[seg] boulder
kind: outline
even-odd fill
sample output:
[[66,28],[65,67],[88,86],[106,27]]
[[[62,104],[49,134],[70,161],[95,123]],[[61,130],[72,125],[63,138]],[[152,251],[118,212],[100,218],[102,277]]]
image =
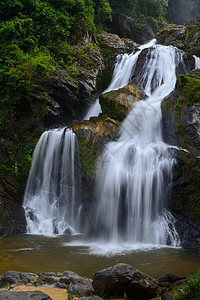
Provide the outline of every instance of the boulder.
[[158,279],[159,285],[161,287],[170,287],[179,285],[183,283],[188,280],[188,278],[183,276],[175,276],[177,275],[166,273],[168,274],[166,274],[162,276]]
[[89,297],[81,297],[78,299],[83,300],[102,300],[104,299],[100,297],[95,295],[93,295]]
[[82,277],[75,273],[70,271],[65,271],[59,279],[55,286],[55,287],[60,288],[66,288],[69,294],[75,295],[77,297],[84,296],[89,297],[87,296],[92,296],[93,292],[92,284],[92,280],[91,279]]
[[0,290],[0,299],[3,300],[26,300],[30,299],[37,300],[52,300],[52,298],[46,294],[40,291],[35,290],[37,291],[25,292],[13,292],[4,290]]
[[5,272],[1,279],[0,286],[3,287],[13,287],[16,285],[25,284],[25,285],[30,283],[32,284],[36,281],[38,277],[37,275],[33,273],[29,273],[13,271],[12,270],[10,271]]
[[133,104],[137,101],[145,98],[145,94],[136,86],[131,84],[128,84],[128,85],[122,88],[117,90],[111,91],[100,96],[100,103],[102,108],[103,114],[111,118],[119,121],[123,121],[126,117],[128,113],[132,108]]
[[[123,53],[132,51],[139,45],[135,43],[134,44],[133,40],[126,40],[126,42],[122,39],[116,34],[106,33],[108,32],[102,31],[97,35],[98,44],[99,43],[103,49],[104,48],[110,49],[116,51],[116,53]],[[129,46],[126,45],[128,44]]]
[[93,275],[93,282],[94,294],[101,296],[107,297],[118,296],[123,297],[125,294],[128,298],[135,299],[150,299],[156,296],[158,292],[158,282],[154,279],[136,269],[132,268],[132,266],[125,264],[121,263],[106,269],[99,271]]

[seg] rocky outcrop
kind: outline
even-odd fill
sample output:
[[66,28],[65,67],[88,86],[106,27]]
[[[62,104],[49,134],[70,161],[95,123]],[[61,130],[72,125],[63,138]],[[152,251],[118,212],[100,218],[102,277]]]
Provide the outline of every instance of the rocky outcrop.
[[123,297],[125,294],[128,298],[135,299],[149,299],[157,296],[158,290],[158,282],[154,279],[150,277],[136,269],[132,268],[132,266],[125,264],[118,264],[114,266],[100,271],[94,274],[93,279],[93,283],[94,293],[100,296],[109,297],[115,296],[119,296]]
[[185,51],[197,56],[200,56],[200,17],[197,17],[192,20],[184,25],[176,25],[172,24],[168,25],[156,35],[159,43],[166,45],[172,45]]
[[26,284],[35,282],[38,278],[38,277],[36,274],[30,273],[19,272],[13,271],[12,270],[10,271],[5,272],[0,281],[0,286],[1,288],[5,287],[9,287],[9,288],[13,287],[17,285]]
[[[81,172],[82,208],[81,213],[83,222],[81,227],[84,229],[87,223],[87,233],[89,229],[92,235],[95,228],[94,220],[95,208],[90,204],[95,203],[95,172],[97,167],[98,159],[107,143],[117,138],[119,133],[118,129],[120,124],[125,118],[135,102],[139,100],[144,99],[145,95],[140,89],[135,86],[130,84],[116,91],[111,91],[100,96],[100,101],[102,108],[102,114],[97,118],[92,118],[88,121],[79,122],[72,125],[73,130],[76,134],[78,142],[78,146],[81,165]],[[90,210],[91,216],[87,215]]]
[[[14,300],[28,299],[29,296],[35,300],[50,299],[40,291],[44,291],[50,294],[49,288],[60,288],[65,290],[68,295],[68,299],[72,299],[77,298],[83,300],[103,300],[99,295],[100,295],[104,298],[121,297],[133,299],[151,299],[156,296],[161,296],[161,299],[166,299],[168,292],[186,282],[188,278],[181,276],[176,276],[172,274],[166,274],[162,276],[157,280],[135,269],[131,265],[120,263],[109,268],[99,271],[94,274],[93,281],[88,278],[82,277],[75,273],[70,271],[66,271],[62,273],[45,272],[38,275],[31,273],[27,273],[12,271],[7,271],[0,279],[0,299],[9,299],[3,297],[9,297]],[[26,290],[26,287],[33,292],[17,292],[21,290]],[[22,289],[18,288],[20,285]]]
[[188,221],[188,218],[194,222],[199,222],[200,214],[200,139],[200,81],[199,70],[194,70],[188,75],[180,75],[178,78],[175,91],[162,102],[163,120],[163,135],[165,143],[179,147],[179,151],[177,148],[173,150],[173,155],[175,156],[176,160],[173,172],[173,181],[171,199],[169,203],[172,210],[178,217],[177,228],[182,240],[182,246],[189,248],[200,248],[199,240],[200,234],[199,225],[196,225],[190,221]]
[[132,109],[134,102],[145,98],[145,94],[136,86],[131,84],[128,84],[128,85],[122,88],[117,90],[111,91],[100,96],[100,102],[102,109],[103,113],[111,118],[121,121],[123,121],[127,115],[130,110]]
[[[38,275],[31,273],[27,273],[12,271],[6,271],[0,280],[0,287],[3,288],[11,289],[17,286],[22,284],[35,287],[35,290],[39,290],[39,287],[43,286],[48,287],[61,288],[66,289],[69,295],[76,296],[77,298],[84,297],[91,297],[93,294],[92,281],[91,279],[82,277],[75,273],[70,271],[65,271],[62,273],[45,272]],[[22,298],[15,298],[18,299],[24,299]],[[13,294],[17,296],[17,293]],[[43,298],[46,299],[51,299],[49,298]],[[0,298],[1,300],[5,298]],[[40,300],[40,298],[37,299]],[[23,298],[26,299],[28,298]]]
[[[134,40],[136,43],[143,44],[145,41],[153,39],[155,37],[155,33],[147,20],[143,21],[140,22],[143,24],[138,24],[138,23],[132,16],[128,16],[122,13],[114,11],[112,15],[112,23],[113,31],[117,33],[120,37],[128,38]],[[144,26],[139,26],[142,25]]]

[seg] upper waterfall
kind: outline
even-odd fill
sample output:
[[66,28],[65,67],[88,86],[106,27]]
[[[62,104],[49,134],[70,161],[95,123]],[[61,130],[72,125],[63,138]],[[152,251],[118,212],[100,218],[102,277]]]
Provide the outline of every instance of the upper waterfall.
[[161,101],[174,89],[176,82],[176,69],[181,62],[184,68],[183,56],[183,52],[171,46],[154,45],[150,47],[143,67],[140,75],[141,79],[140,83],[148,97],[141,101],[135,103],[132,110],[121,126],[119,140],[108,143],[99,161],[97,172],[96,187],[97,201],[96,208],[97,212],[96,221],[96,227],[100,229],[102,236],[106,236],[108,240],[114,243],[122,242],[152,244],[155,245],[171,245],[175,246],[179,245],[179,238],[174,225],[175,220],[167,209],[166,200],[167,193],[170,187],[172,176],[172,169],[174,160],[169,151],[169,146],[164,143],[162,139],[161,126]]
[[[111,82],[107,89],[103,92],[103,94],[113,90],[116,90],[125,86],[130,82],[131,78],[134,73],[136,64],[140,53],[141,53],[141,51],[155,45],[156,41],[156,39],[154,39],[149,42],[145,44],[138,47],[136,52],[134,52],[130,54],[121,54],[117,56]],[[84,120],[88,120],[92,117],[98,116],[102,111],[101,106],[99,102],[99,98],[96,99],[96,100],[91,106],[86,114],[84,118]]]

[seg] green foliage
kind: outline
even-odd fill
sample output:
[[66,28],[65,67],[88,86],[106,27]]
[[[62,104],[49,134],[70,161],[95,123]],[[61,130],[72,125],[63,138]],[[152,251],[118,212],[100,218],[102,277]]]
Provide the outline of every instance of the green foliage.
[[179,288],[176,293],[173,297],[173,300],[196,300],[200,299],[200,272],[199,272],[190,279],[189,279],[187,283],[186,283]]
[[158,19],[165,19],[165,17],[167,13],[168,4],[168,0],[124,0],[123,2],[118,0],[110,0],[111,6],[118,10],[119,12],[123,12],[129,16],[134,17],[134,19],[136,19],[141,20],[144,16],[147,17],[152,17]]
[[194,104],[199,102],[200,96],[200,83],[199,85],[200,80],[198,78],[194,78],[191,76],[184,75],[180,75],[177,80],[177,87],[178,91],[181,95],[181,99],[180,97],[181,103],[185,102],[188,105],[186,106],[190,106]]

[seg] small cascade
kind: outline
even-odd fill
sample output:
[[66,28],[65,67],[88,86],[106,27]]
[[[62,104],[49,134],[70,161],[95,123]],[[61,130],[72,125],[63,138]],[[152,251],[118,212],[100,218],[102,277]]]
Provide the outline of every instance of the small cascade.
[[195,62],[195,69],[200,69],[200,58],[194,55],[193,58],[194,56]]
[[[143,88],[148,97],[144,100],[136,102],[132,110],[121,126],[120,136],[117,141],[114,141],[107,144],[103,153],[99,160],[96,183],[97,187],[96,192],[98,200],[96,206],[97,215],[96,218],[96,227],[100,229],[102,236],[106,236],[108,241],[116,244],[123,243],[145,244],[178,246],[180,241],[174,225],[175,219],[167,209],[166,203],[166,199],[172,178],[172,169],[174,162],[174,158],[170,155],[169,146],[164,143],[162,139],[161,126],[161,101],[174,89],[176,82],[176,69],[181,64],[184,69],[183,56],[183,52],[171,46],[166,46],[156,45],[149,48],[146,61],[140,75],[141,80],[140,84]],[[126,74],[126,68],[122,70]],[[118,79],[114,78],[113,82]]]
[[[104,94],[110,91],[115,90],[116,90],[125,86],[129,83],[134,73],[136,64],[139,56],[142,50],[150,47],[156,43],[156,39],[152,39],[149,43],[139,46],[136,52],[129,54],[121,54],[117,56],[111,82],[109,86],[103,93]],[[99,102],[99,98],[96,99],[96,100],[91,106],[84,118],[84,120],[88,120],[92,117],[98,116],[102,111],[101,106]]]
[[32,164],[25,192],[23,205],[27,222],[27,232],[33,234],[45,235],[62,234],[73,234],[79,232],[79,219],[78,212],[80,200],[78,168],[79,168],[78,159],[76,156],[76,137],[72,130],[65,128],[46,131],[42,135],[34,151]]

